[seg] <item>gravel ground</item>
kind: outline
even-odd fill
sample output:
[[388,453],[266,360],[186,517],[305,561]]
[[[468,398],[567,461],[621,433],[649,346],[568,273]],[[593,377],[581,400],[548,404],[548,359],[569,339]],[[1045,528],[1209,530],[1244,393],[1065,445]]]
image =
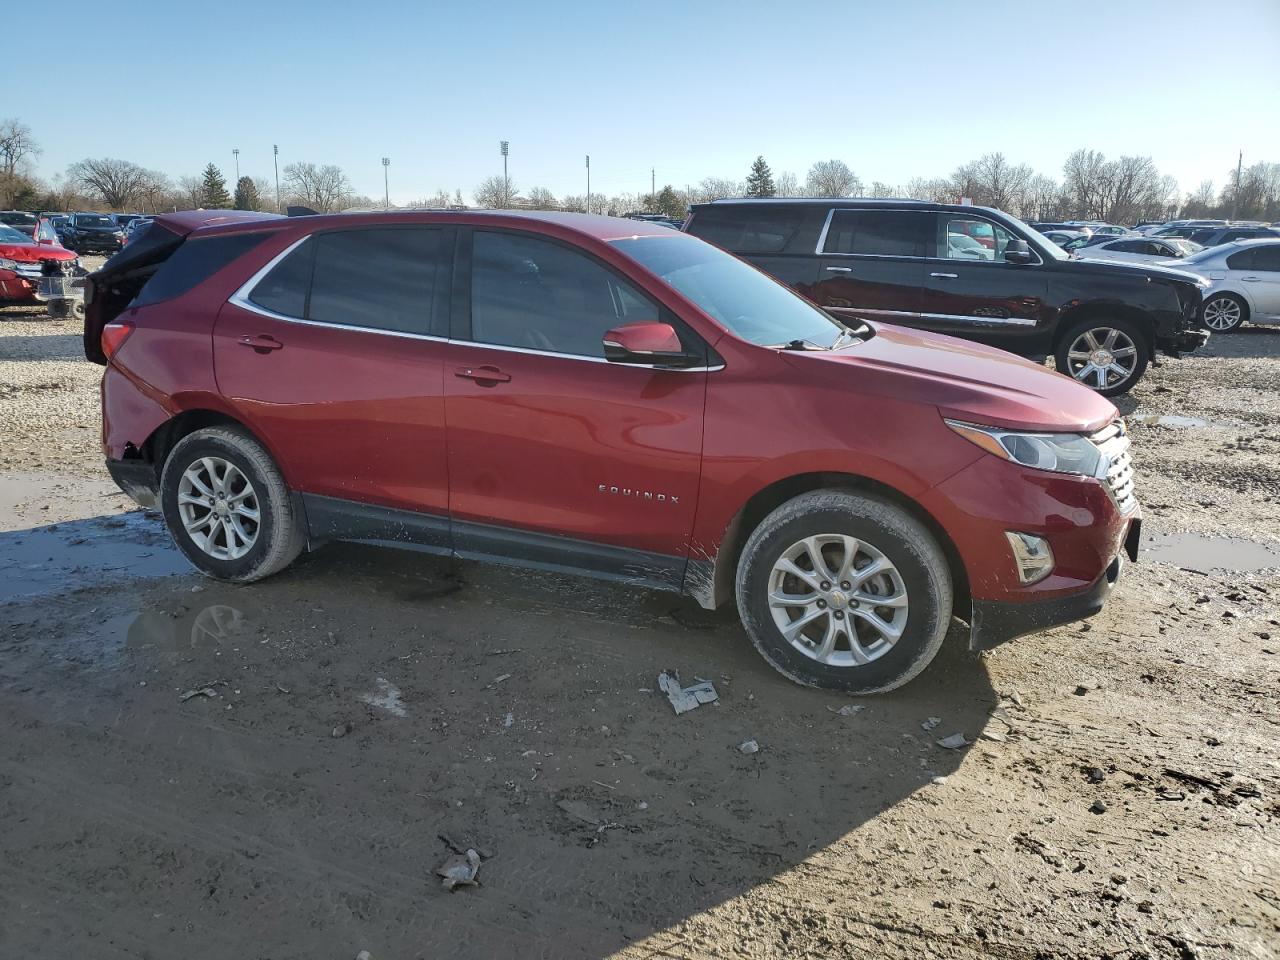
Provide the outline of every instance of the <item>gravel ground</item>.
[[[730,614],[709,616],[688,602],[596,583],[355,546],[328,546],[279,577],[245,588],[193,577],[157,523],[114,493],[98,459],[97,368],[77,359],[79,329],[8,308],[0,322],[0,719],[0,956],[349,958],[365,948],[378,960],[415,957],[826,958],[1271,958],[1280,955],[1280,711],[1280,329],[1215,337],[1205,352],[1160,366],[1120,406],[1130,421],[1150,552],[1127,568],[1106,610],[1092,620],[1024,638],[982,656],[969,655],[957,628],[927,674],[895,694],[851,702],[786,683],[756,657]],[[662,668],[715,681],[721,702],[677,718],[654,688]],[[433,873],[457,845],[481,851],[480,887],[445,893]],[[1196,417],[1203,425],[1149,423],[1158,416]],[[958,751],[936,744],[954,732],[966,735]]]

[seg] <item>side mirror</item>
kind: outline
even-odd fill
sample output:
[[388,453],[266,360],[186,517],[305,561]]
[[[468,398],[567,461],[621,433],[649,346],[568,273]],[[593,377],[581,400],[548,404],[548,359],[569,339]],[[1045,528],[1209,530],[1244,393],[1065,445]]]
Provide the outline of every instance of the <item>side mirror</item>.
[[607,360],[615,363],[651,365],[678,368],[695,366],[701,362],[700,358],[686,353],[674,328],[665,322],[646,321],[627,324],[610,329],[603,336],[604,355]]
[[34,239],[37,244],[42,246],[47,245],[51,246],[58,244],[57,234],[51,222],[46,219],[39,219],[34,232]]
[[1029,245],[1025,240],[1016,238],[1010,240],[1006,246],[1003,257],[1005,262],[1017,264],[1029,264],[1033,262],[1033,255]]

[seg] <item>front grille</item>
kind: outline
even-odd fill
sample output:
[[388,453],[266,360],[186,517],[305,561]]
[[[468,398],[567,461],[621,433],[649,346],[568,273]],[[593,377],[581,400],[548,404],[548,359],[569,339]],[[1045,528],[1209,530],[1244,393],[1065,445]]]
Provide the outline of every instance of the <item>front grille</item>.
[[1106,466],[1105,482],[1121,513],[1130,513],[1137,505],[1133,466],[1129,450],[1131,442],[1122,420],[1117,419],[1089,438],[1099,448]]
[[46,259],[41,261],[41,272],[43,276],[57,277],[58,276],[69,276],[72,274],[74,261],[70,260],[62,260]]

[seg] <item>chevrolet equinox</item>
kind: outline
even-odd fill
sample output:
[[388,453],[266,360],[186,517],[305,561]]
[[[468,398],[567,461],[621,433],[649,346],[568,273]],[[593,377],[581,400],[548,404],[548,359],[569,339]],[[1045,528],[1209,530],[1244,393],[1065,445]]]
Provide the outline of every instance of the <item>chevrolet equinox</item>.
[[799,683],[865,693],[893,689],[917,675],[936,655],[954,615],[967,623],[973,649],[1099,612],[1127,556],[1136,557],[1140,522],[1124,426],[1111,402],[1073,380],[1000,350],[934,333],[835,317],[712,244],[660,225],[568,213],[418,212],[293,217],[200,211],[165,216],[89,279],[85,350],[102,365],[103,445],[110,474],[139,504],[158,504],[178,547],[205,575],[243,583],[285,569],[301,551],[330,540],[374,541],[460,557],[577,573],[686,593],[710,609],[734,600],[748,635],[769,664]]

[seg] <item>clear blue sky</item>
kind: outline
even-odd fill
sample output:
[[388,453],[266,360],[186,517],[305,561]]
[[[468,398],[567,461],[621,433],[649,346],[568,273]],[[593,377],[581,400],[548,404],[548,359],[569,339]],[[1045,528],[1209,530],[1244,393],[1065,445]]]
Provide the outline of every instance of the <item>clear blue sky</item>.
[[583,154],[591,153],[593,193],[647,192],[651,165],[660,185],[695,183],[705,176],[744,177],[756,154],[801,178],[816,159],[841,158],[868,183],[940,175],[991,150],[1060,178],[1064,157],[1076,147],[1150,156],[1187,191],[1206,177],[1221,185],[1241,148],[1246,162],[1280,161],[1280,0],[1117,2],[1113,0],[828,3],[695,2],[332,2],[189,3],[171,0],[48,0],[25,6],[22,31],[43,52],[11,60],[0,115],[24,119],[44,148],[36,169],[47,178],[86,156],[117,156],[179,177],[215,161],[231,179],[233,147],[239,147],[241,173],[271,177],[271,144],[279,143],[281,166],[296,159],[341,165],[362,194],[382,196],[381,156],[389,156],[393,203],[460,187],[467,197],[483,177],[501,172],[498,140],[511,141],[510,176],[522,190],[543,185],[558,195],[585,191]]

